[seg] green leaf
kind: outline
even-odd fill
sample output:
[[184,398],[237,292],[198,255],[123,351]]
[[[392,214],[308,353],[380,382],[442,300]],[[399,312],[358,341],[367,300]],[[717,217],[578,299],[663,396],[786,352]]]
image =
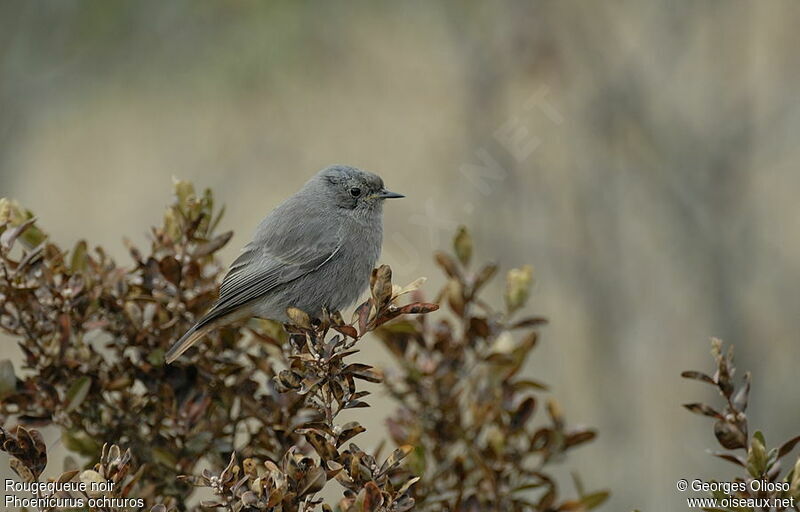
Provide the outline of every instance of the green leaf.
[[82,403],[89,393],[92,381],[90,377],[86,376],[82,376],[75,380],[67,392],[66,399],[65,412],[70,412],[76,409]]
[[0,236],[0,245],[3,249],[8,250],[13,246],[16,239],[22,235],[27,231],[33,228],[33,225],[36,219],[32,217],[17,225],[11,228],[7,228]]
[[533,483],[529,483],[517,486],[518,487],[513,488],[511,492],[520,492],[533,489],[539,488],[545,485],[544,483],[538,482],[531,482]]
[[455,252],[462,266],[467,267],[471,259],[473,248],[472,239],[465,226],[460,226],[454,239],[453,243]]
[[7,359],[0,361],[0,399],[16,391],[16,386],[17,378],[15,374],[13,365],[11,361]]
[[512,313],[526,304],[533,280],[533,269],[529,264],[522,267],[509,270],[506,277],[506,288],[505,297],[507,306],[509,313]]
[[199,454],[202,450],[207,450],[209,445],[213,438],[213,433],[209,431],[205,431],[194,434],[188,438],[185,445],[185,449],[192,454]]
[[61,439],[64,444],[69,450],[92,459],[96,458],[100,452],[100,445],[91,437],[85,432],[74,430],[76,431],[66,431],[62,433]]
[[164,218],[164,230],[166,233],[173,241],[180,240],[182,233],[182,229],[180,219],[180,213],[176,213],[177,211],[176,207],[170,207],[165,211]]
[[87,244],[85,240],[80,240],[73,249],[70,262],[70,269],[72,273],[78,273],[87,271],[88,265]]
[[164,357],[165,351],[163,348],[158,348],[151,351],[147,356],[147,360],[151,365],[156,366],[163,366],[165,361]]
[[605,502],[609,497],[610,493],[607,491],[600,491],[585,496],[581,498],[581,503],[587,510],[595,508],[599,506]]
[[28,248],[34,248],[40,245],[47,239],[47,235],[34,225],[32,225],[22,234],[20,238]]
[[304,328],[309,329],[311,328],[311,320],[308,314],[298,308],[294,307],[288,307],[286,313],[287,316],[293,325]]
[[170,452],[161,448],[153,448],[152,453],[155,461],[169,468],[174,468],[176,464],[176,459],[174,455]]
[[178,203],[178,205],[184,213],[189,213],[191,204],[196,200],[194,187],[191,182],[177,179],[178,178],[173,177],[173,181],[175,193]]
[[763,435],[760,431],[756,431],[752,438],[748,448],[747,469],[751,476],[758,478],[762,476],[766,470],[767,456],[765,439]]
[[789,493],[793,497],[800,500],[800,457],[798,457],[792,472],[792,476]]

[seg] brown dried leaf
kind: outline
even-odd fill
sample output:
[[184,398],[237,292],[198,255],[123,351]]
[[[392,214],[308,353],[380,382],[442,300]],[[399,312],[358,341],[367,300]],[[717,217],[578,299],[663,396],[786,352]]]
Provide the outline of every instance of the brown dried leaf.
[[302,497],[307,495],[316,493],[324,487],[327,481],[327,476],[325,470],[319,466],[315,466],[311,469],[310,469],[304,478],[302,483],[299,488],[298,497]]
[[747,439],[746,434],[739,429],[736,425],[723,421],[717,421],[714,425],[714,434],[717,439],[724,448],[731,449],[736,449],[745,448],[747,445]]
[[357,422],[349,422],[341,427],[341,433],[337,436],[336,441],[337,448],[339,447],[357,435],[367,430]]
[[379,383],[383,381],[383,377],[382,373],[374,368],[364,364],[358,363],[353,363],[346,366],[342,371],[342,373],[351,375],[356,378],[375,383]]
[[571,433],[565,436],[564,443],[565,448],[568,448],[594,440],[597,436],[596,432],[589,430],[584,430]]
[[160,272],[165,279],[176,286],[179,286],[182,278],[182,266],[174,256],[166,256],[158,262]]
[[33,473],[30,468],[25,465],[21,460],[15,457],[10,457],[9,461],[9,465],[12,470],[18,475],[19,475],[23,482],[33,482],[39,477]]
[[451,256],[443,252],[436,252],[434,256],[436,262],[445,272],[450,278],[463,282],[463,279],[456,263]]
[[371,294],[374,301],[379,309],[389,304],[392,298],[392,282],[391,284],[392,275],[391,268],[387,265],[382,265],[372,271],[371,280]]
[[199,258],[207,256],[214,253],[223,247],[229,242],[233,235],[233,231],[228,231],[221,234],[206,242],[200,243],[195,249],[191,255],[195,258]]
[[353,339],[358,339],[358,332],[353,326],[349,325],[333,325],[333,329],[334,329],[344,335],[349,337]]
[[419,302],[415,302],[401,307],[397,310],[401,315],[410,314],[425,314],[436,311],[440,308],[438,304]]
[[524,427],[525,423],[530,419],[534,411],[536,402],[533,397],[528,397],[518,407],[511,416],[510,427],[515,430]]
[[790,453],[797,444],[800,443],[800,434],[788,440],[781,445],[778,451],[777,459],[779,459]]
[[471,294],[474,296],[488,281],[492,279],[498,270],[498,266],[494,264],[488,264],[480,269],[473,280],[471,290]]
[[740,457],[729,453],[721,452],[712,452],[712,455],[722,459],[726,460],[742,467],[746,467],[746,461]]
[[310,430],[303,433],[305,437],[319,455],[322,460],[334,460],[339,456],[335,446],[328,441],[325,437]]
[[393,451],[382,465],[379,471],[379,474],[384,474],[398,466],[402,460],[408,456],[415,448],[411,445],[403,445]]
[[721,414],[708,405],[700,403],[690,403],[688,404],[683,404],[684,407],[693,413],[721,419],[724,417]]
[[368,300],[360,305],[354,312],[354,319],[357,319],[358,327],[358,331],[362,337],[366,332],[370,314],[372,309],[372,300]]
[[[383,497],[381,492],[377,485],[371,481],[366,483],[364,488],[359,495],[362,503],[361,510],[363,512],[376,512],[383,504]],[[361,498],[361,493],[363,493],[363,498]]]

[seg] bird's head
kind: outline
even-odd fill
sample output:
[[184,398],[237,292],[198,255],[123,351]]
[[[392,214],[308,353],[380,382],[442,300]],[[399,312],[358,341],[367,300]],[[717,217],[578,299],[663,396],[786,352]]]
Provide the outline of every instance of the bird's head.
[[403,195],[389,191],[384,186],[383,181],[378,175],[352,167],[341,165],[335,165],[323,169],[315,178],[322,189],[322,193],[339,208],[351,211],[356,214],[366,214],[370,212],[381,212],[384,199],[405,197]]

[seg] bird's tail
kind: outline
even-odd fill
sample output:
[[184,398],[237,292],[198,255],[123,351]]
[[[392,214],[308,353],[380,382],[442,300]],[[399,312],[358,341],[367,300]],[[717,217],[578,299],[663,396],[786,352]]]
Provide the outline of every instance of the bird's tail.
[[165,360],[168,365],[173,362],[178,358],[196,342],[211,330],[213,326],[208,324],[203,326],[196,324],[183,335],[167,352],[165,356]]
[[250,305],[246,305],[231,312],[221,315],[213,308],[205,315],[191,328],[169,349],[165,355],[165,360],[167,364],[172,363],[194,344],[204,336],[215,329],[242,319],[247,318],[253,314]]

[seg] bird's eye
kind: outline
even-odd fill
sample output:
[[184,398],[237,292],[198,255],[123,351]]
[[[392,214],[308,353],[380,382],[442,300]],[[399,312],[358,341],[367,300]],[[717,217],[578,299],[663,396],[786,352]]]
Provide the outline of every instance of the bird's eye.
[[357,187],[354,187],[349,190],[349,191],[352,197],[359,197],[361,194],[361,189]]

